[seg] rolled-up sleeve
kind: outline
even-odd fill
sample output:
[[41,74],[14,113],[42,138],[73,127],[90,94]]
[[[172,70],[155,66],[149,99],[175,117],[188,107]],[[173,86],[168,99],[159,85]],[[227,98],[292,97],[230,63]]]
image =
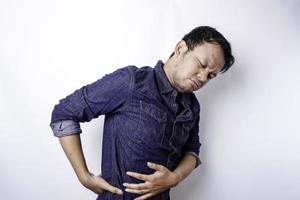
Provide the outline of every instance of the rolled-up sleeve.
[[132,74],[129,66],[127,67],[121,68],[109,74],[107,74],[93,83],[86,85],[76,90],[71,94],[60,100],[58,104],[55,105],[52,112],[50,126],[55,137],[61,137],[69,135],[82,133],[79,122],[88,122],[100,115],[114,112],[115,111],[126,102],[127,98],[131,91]]
[[78,134],[82,133],[82,131],[80,127],[79,123],[72,120],[62,120],[62,121],[51,123],[50,125],[52,129],[54,136],[59,137],[61,137],[69,135]]
[[198,114],[196,118],[196,120],[193,128],[191,132],[187,141],[187,142],[183,148],[183,154],[186,155],[186,154],[193,155],[196,159],[196,163],[195,168],[196,168],[202,163],[199,156],[201,143],[200,144],[199,135],[199,127],[200,115]]

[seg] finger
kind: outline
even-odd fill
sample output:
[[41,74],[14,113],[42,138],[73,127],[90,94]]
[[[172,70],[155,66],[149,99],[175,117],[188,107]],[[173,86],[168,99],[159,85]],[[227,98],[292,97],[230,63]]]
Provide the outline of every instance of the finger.
[[148,192],[148,190],[139,190],[126,188],[125,191],[130,193],[139,194],[144,194]]
[[120,195],[123,194],[122,190],[118,188],[111,185],[105,181],[103,183],[103,187],[104,189],[113,193],[120,194]]
[[127,172],[128,175],[141,180],[147,181],[151,181],[152,180],[151,177],[153,175],[147,175],[134,172]]
[[157,171],[164,171],[166,168],[162,165],[160,165],[155,163],[147,162],[148,167]]
[[94,189],[96,190],[91,190],[96,194],[101,194],[105,192],[105,190],[98,188]]
[[149,189],[150,185],[149,184],[145,182],[145,183],[136,184],[124,183],[123,184],[124,186],[130,189],[135,189],[140,190],[145,189]]
[[155,195],[154,193],[148,193],[146,194],[134,199],[135,200],[144,200],[149,198]]

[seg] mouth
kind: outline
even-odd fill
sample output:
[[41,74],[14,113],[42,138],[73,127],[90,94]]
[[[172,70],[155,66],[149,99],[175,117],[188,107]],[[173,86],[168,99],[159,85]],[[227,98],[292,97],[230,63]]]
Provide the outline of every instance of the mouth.
[[196,90],[200,89],[201,87],[201,83],[199,83],[191,79],[188,79],[191,81],[193,89]]

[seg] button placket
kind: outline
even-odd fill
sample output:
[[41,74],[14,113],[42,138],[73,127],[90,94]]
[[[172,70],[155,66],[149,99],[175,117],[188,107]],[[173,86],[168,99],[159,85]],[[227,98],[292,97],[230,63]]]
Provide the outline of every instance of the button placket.
[[172,133],[171,136],[169,140],[169,145],[171,146],[172,150],[172,151],[168,156],[167,166],[170,167],[171,167],[171,159],[176,153],[178,149],[177,150],[176,146],[172,145],[175,143],[171,142],[176,140],[176,132],[177,124],[179,124],[175,121],[174,121],[172,129]]

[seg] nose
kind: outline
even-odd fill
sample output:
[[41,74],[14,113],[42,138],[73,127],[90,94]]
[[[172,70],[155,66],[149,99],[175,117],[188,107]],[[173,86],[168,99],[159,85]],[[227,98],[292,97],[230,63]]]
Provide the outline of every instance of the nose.
[[206,83],[208,79],[207,76],[208,78],[208,73],[205,71],[197,74],[197,79],[204,83]]

